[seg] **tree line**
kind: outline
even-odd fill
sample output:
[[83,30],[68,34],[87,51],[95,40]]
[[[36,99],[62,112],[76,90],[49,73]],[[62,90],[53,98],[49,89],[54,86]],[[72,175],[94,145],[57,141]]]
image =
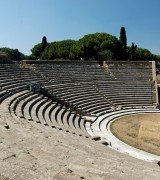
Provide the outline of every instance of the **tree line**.
[[5,47],[1,47],[3,48],[0,48],[0,52],[4,52],[7,56],[7,59],[15,61],[20,61],[24,59],[28,59],[29,57],[18,51],[20,50],[16,49],[13,49]]
[[45,36],[42,38],[42,42],[34,46],[31,50],[32,53],[30,57],[32,59],[44,59],[49,60],[60,59],[81,60],[79,59],[88,60],[122,60],[158,60],[159,56],[153,54],[147,49],[142,48],[138,47],[134,42],[131,46],[127,46],[127,37],[125,27],[121,27],[120,31],[120,35],[119,39],[116,37],[107,33],[99,33],[89,34],[76,41],[77,40],[70,40],[72,39],[67,40],[57,41],[49,43],[48,44],[47,39]]
[[134,43],[130,46],[127,45],[127,37],[125,27],[121,27],[120,31],[120,35],[119,38],[107,33],[97,33],[85,35],[85,36],[78,40],[73,40],[69,39],[69,40],[56,41],[48,43],[47,40],[46,36],[43,37],[41,42],[35,45],[31,50],[31,54],[30,56],[26,56],[17,49],[4,48],[0,48],[0,51],[7,53],[9,59],[15,60],[19,61],[23,59],[29,59],[33,60],[40,59],[48,60],[61,59],[68,60],[66,59],[75,60],[97,60],[102,61],[113,60],[160,60],[160,57],[151,53],[149,50],[142,48],[139,47]]

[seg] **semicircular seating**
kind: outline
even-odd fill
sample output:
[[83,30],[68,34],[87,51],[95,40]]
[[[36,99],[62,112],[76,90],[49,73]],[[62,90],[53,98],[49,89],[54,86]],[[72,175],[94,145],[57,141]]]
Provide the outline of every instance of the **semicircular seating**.
[[[51,130],[54,128],[82,136],[99,136],[104,139],[104,133],[107,129],[107,119],[118,116],[122,116],[126,113],[133,112],[137,113],[139,110],[143,111],[147,111],[146,107],[151,108],[157,106],[155,95],[156,89],[156,85],[153,78],[152,62],[108,62],[102,67],[99,66],[97,62],[69,61],[54,61],[50,62],[44,61],[26,61],[27,66],[24,67],[18,64],[5,63],[7,64],[0,63],[0,103],[8,108],[8,111],[15,121],[24,120],[32,124],[35,126]],[[42,88],[40,92],[34,92],[30,91],[26,88],[26,84],[32,82],[32,81],[41,84]]]
[[93,135],[93,136],[98,137],[104,141],[106,141],[110,146],[110,147],[123,153],[128,154],[134,157],[144,160],[152,162],[159,160],[160,160],[160,157],[146,152],[140,150],[130,146],[120,140],[113,135],[110,129],[110,127],[111,123],[117,119],[122,117],[127,116],[138,114],[150,114],[148,113],[160,114],[160,113],[159,109],[147,108],[145,109],[128,109],[112,112],[99,116],[92,124],[90,131],[92,131]]
[[[85,122],[88,121],[83,118],[77,116],[76,113],[70,111],[64,108],[62,108],[62,105],[58,104],[57,103],[50,100],[41,95],[29,92],[30,91],[23,91],[20,93],[16,93],[10,97],[9,101],[8,99],[8,104],[12,117],[17,120],[17,118],[22,118],[25,120],[31,121],[42,124],[43,125],[52,127],[54,126],[63,130],[87,137],[89,136],[85,128]],[[49,111],[52,110],[51,112],[51,116],[49,118]],[[72,123],[75,121],[76,118],[76,122],[74,123],[78,125],[77,126]],[[67,116],[64,115],[67,114],[68,112],[68,114],[67,118],[63,118]],[[45,112],[48,112],[46,117]],[[44,109],[44,114],[43,112]]]

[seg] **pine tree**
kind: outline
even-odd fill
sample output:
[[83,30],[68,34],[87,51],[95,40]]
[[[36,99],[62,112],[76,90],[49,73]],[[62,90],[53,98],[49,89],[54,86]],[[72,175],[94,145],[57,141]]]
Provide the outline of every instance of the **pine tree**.
[[127,39],[125,27],[121,27],[120,34],[120,40],[125,48],[126,48],[127,44]]
[[41,46],[41,54],[39,58],[40,59],[42,60],[44,57],[44,53],[45,49],[47,46],[48,45],[46,36],[43,36]]
[[42,51],[44,51],[47,46],[48,45],[46,36],[43,36],[42,41]]

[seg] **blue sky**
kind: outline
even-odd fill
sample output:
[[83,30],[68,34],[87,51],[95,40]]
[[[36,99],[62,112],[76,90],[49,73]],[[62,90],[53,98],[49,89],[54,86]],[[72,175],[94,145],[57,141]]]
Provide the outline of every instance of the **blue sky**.
[[0,47],[18,48],[22,52],[29,55],[31,53],[30,50],[34,45],[40,42],[43,36],[46,36],[49,42],[66,39],[74,39],[76,40],[81,38],[86,34],[98,32],[106,32],[119,38],[120,27],[124,26],[126,29],[129,46],[133,42],[140,47],[147,48],[153,53],[160,54],[160,0],[88,0],[0,0]]

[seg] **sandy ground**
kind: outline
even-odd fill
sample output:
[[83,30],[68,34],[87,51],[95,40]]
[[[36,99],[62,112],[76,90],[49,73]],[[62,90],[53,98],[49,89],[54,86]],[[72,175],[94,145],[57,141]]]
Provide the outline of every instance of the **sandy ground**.
[[140,114],[142,115],[127,116],[119,119],[111,124],[111,130],[113,133],[115,135],[121,140],[128,144],[129,144],[135,147],[154,154],[159,155],[160,155],[160,115],[158,114]]
[[[153,179],[158,180],[160,176],[160,168],[157,164],[145,162],[117,152],[102,144],[101,143],[62,131],[31,122],[23,120],[16,121],[7,114],[1,105],[0,109],[1,111],[0,124],[0,180],[10,179],[21,180],[48,180],[52,179],[65,180],[91,179],[95,180],[118,179],[124,180],[133,179],[139,180],[144,179]],[[7,126],[5,126],[7,122]]]

